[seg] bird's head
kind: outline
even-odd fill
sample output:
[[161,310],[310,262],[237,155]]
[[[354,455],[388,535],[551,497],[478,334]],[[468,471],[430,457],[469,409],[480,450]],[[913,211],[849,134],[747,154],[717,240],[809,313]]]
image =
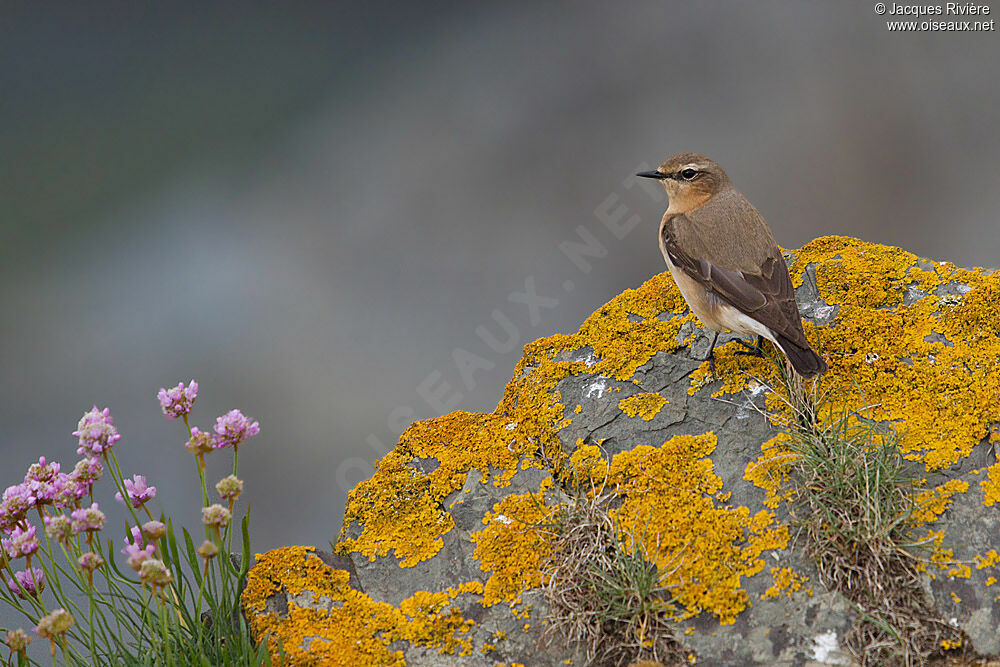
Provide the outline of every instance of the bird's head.
[[698,208],[716,193],[729,184],[728,176],[716,162],[702,155],[694,153],[680,153],[669,158],[653,171],[639,172],[638,176],[658,179],[666,190],[669,201],[668,214],[682,214]]

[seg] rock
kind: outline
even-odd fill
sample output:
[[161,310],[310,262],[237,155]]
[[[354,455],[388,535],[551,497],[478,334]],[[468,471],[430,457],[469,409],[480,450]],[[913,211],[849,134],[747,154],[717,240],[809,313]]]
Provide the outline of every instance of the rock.
[[[535,665],[586,664],[586,647],[544,632],[553,610],[542,589],[542,572],[552,547],[552,521],[590,486],[616,490],[608,512],[657,565],[674,596],[668,613],[675,658],[711,665],[851,664],[855,660],[845,640],[860,629],[854,605],[819,579],[814,562],[789,532],[792,508],[782,498],[780,401],[770,388],[780,384],[775,362],[736,354],[732,336],[720,337],[714,378],[703,359],[708,342],[666,272],[617,297],[594,313],[575,334],[554,336],[529,343],[496,410],[490,414],[454,413],[414,424],[377,466],[376,474],[350,492],[342,535],[333,555],[293,546],[258,555],[242,599],[256,639],[282,643],[290,664]],[[825,402],[897,428],[900,449],[923,480],[918,528],[930,536],[925,551],[916,551],[929,613],[952,628],[939,653],[1000,654],[1000,468],[996,458],[1000,397],[1000,275],[917,258],[904,250],[827,236],[795,252],[790,268],[809,337],[831,365],[821,384]],[[616,665],[653,657],[623,651]]]

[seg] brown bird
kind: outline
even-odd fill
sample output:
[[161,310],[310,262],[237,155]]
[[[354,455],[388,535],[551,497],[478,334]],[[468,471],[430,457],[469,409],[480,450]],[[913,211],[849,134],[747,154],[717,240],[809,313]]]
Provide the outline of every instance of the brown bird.
[[667,265],[688,305],[705,327],[715,332],[707,357],[714,372],[714,347],[720,331],[726,328],[734,333],[757,335],[757,345],[738,341],[758,355],[763,338],[768,339],[784,353],[798,374],[807,378],[826,372],[827,364],[811,347],[805,336],[789,273],[777,244],[763,217],[733,185],[724,170],[711,159],[697,153],[681,153],[666,160],[654,171],[640,172],[638,176],[659,179],[668,194],[668,206],[659,227],[659,244]]

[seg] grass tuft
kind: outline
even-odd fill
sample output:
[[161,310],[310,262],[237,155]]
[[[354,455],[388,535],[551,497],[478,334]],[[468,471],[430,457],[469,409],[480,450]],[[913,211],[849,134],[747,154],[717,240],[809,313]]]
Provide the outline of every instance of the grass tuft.
[[841,409],[821,391],[819,381],[805,381],[779,359],[785,400],[793,416],[785,426],[791,437],[788,446],[792,453],[789,465],[793,522],[797,535],[816,564],[822,584],[843,594],[855,607],[860,619],[846,643],[862,665],[920,665],[942,654],[942,646],[966,646],[962,632],[937,616],[923,587],[919,567],[931,545],[916,538],[918,503],[918,469],[899,453],[900,436],[892,425],[875,422],[859,411]]
[[551,557],[543,568],[550,611],[547,633],[573,645],[585,647],[587,664],[606,665],[627,665],[638,660],[653,660],[673,664],[682,660],[684,655],[669,624],[675,609],[675,601],[662,571],[646,558],[642,543],[643,535],[635,531],[623,532],[609,512],[616,501],[616,493],[593,489],[590,494],[578,493],[571,504],[562,511],[551,527],[553,535]]

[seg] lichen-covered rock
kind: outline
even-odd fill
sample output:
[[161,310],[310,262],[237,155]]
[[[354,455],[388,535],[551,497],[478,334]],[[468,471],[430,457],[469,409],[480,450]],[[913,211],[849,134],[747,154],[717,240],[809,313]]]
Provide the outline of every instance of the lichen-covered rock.
[[[848,664],[842,641],[855,621],[849,602],[821,585],[807,557],[790,542],[780,474],[783,437],[767,416],[785,409],[768,387],[779,383],[773,361],[735,355],[735,342],[719,347],[714,378],[703,361],[708,341],[666,272],[595,311],[576,334],[552,336],[529,344],[497,408],[490,414],[454,413],[412,425],[370,478],[351,491],[336,555],[289,547],[258,556],[242,598],[256,638],[281,645],[290,664],[385,665],[585,665],[582,649],[543,635],[548,609],[539,589],[549,544],[543,525],[583,481],[618,489],[613,518],[622,525],[642,526],[646,540],[632,545],[660,566],[672,588],[675,637],[694,661],[706,664]],[[831,365],[821,388],[846,409],[863,409],[872,419],[897,425],[902,453],[924,472],[922,522],[935,549],[926,560],[925,587],[937,614],[960,628],[974,652],[1000,654],[1000,468],[993,448],[1000,437],[1000,274],[923,260],[902,250],[839,237],[824,237],[791,254],[790,267],[809,338]]]

